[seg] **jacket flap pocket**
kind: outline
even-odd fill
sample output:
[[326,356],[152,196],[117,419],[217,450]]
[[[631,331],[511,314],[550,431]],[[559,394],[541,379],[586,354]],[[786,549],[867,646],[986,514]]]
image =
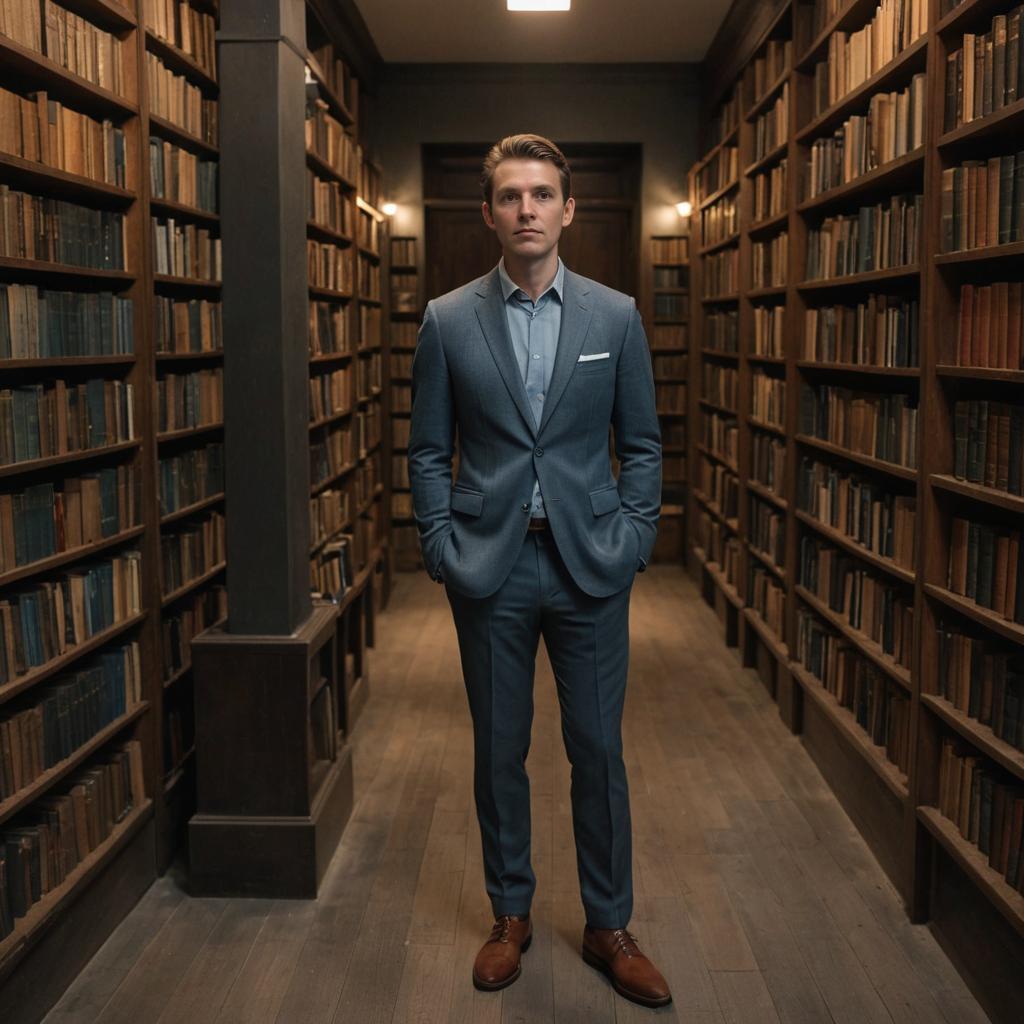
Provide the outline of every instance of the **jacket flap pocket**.
[[456,489],[451,492],[451,509],[468,515],[477,516],[481,515],[484,496],[482,493],[477,493]]
[[595,516],[599,516],[617,509],[620,505],[620,501],[617,486],[613,486],[590,492],[590,496],[593,512]]

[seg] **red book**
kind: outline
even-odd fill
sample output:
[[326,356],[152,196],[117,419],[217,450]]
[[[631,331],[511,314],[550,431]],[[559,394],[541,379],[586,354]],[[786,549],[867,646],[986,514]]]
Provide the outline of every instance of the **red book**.
[[961,286],[960,297],[959,333],[956,365],[965,366],[972,365],[972,353],[973,320],[975,308],[975,289],[973,284],[965,284]]
[[990,349],[990,365],[996,367],[1006,367],[1009,312],[1008,308],[1009,286],[1008,282],[1002,281],[993,285],[993,297],[994,333],[993,337],[994,349]]

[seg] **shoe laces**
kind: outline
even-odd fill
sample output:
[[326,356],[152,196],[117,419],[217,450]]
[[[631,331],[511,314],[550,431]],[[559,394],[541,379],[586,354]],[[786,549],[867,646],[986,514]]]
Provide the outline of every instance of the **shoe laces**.
[[642,955],[637,945],[637,941],[634,935],[626,929],[615,929],[612,934],[612,938],[617,952],[621,952],[628,958]]
[[489,942],[497,942],[508,943],[512,922],[520,919],[514,915],[506,914],[498,917],[493,925]]

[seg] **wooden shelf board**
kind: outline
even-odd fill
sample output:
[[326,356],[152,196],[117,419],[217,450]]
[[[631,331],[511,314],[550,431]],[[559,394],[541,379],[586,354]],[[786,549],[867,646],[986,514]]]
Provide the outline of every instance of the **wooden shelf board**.
[[875,642],[865,634],[849,625],[839,614],[831,610],[823,601],[798,582],[795,586],[795,593],[824,620],[849,641],[892,680],[899,684],[908,693],[912,693],[912,684],[910,670],[900,665]]
[[787,155],[788,141],[787,140],[776,146],[762,157],[754,161],[743,170],[744,177],[752,177],[758,173],[766,169]]
[[160,523],[161,527],[178,521],[225,500],[225,494],[223,491],[216,494],[209,496],[173,512],[165,514],[160,517]]
[[981,367],[946,365],[937,365],[936,374],[941,377],[969,379],[1024,384],[1024,369],[1020,370]]
[[340,410],[320,419],[310,422],[308,426],[310,431],[323,427],[350,417],[354,410],[352,406],[344,410]]
[[1018,99],[1014,103],[1006,105],[985,116],[968,122],[941,135],[938,141],[938,148],[944,149],[968,144],[972,145],[993,135],[998,135],[1010,130],[1016,132],[1019,137],[1024,119],[1024,99]]
[[736,417],[738,411],[718,404],[701,396],[698,400],[699,404],[705,408],[726,416]]
[[844,203],[853,197],[858,197],[879,192],[894,191],[902,184],[923,173],[925,148],[921,146],[909,153],[879,166],[849,181],[818,194],[799,203],[796,210],[801,213],[816,212]]
[[786,362],[785,356],[774,356],[755,353],[748,353],[746,357],[747,362],[769,365],[784,366]]
[[752,104],[744,115],[744,120],[751,124],[757,117],[771,106],[777,94],[789,79],[790,69],[787,67],[766,90],[764,94]]
[[170,42],[155,34],[151,29],[147,28],[145,32],[145,42],[146,50],[152,53],[174,72],[185,77],[194,85],[214,94],[214,98],[219,93],[218,79],[191,56]]
[[0,687],[0,706],[13,697],[41,683],[64,669],[83,656],[101,647],[132,629],[146,618],[146,612],[139,612],[101,631],[79,644],[70,647],[62,654],[24,673]]
[[750,426],[765,432],[771,433],[782,438],[786,438],[786,432],[783,426],[759,419],[753,416],[748,416],[747,421]]
[[887,90],[899,83],[908,82],[913,74],[925,69],[929,34],[926,32],[871,76],[797,131],[796,139],[799,144],[807,144],[810,140],[843,122],[849,115],[866,106],[874,94]]
[[826,539],[874,567],[904,583],[913,586],[916,578],[915,572],[900,565],[885,556],[878,555],[832,526],[825,523],[801,509],[796,509],[796,518]]
[[785,571],[775,562],[771,555],[761,549],[751,542],[749,538],[745,538],[746,545],[750,554],[784,584],[786,579]]
[[900,267],[864,272],[827,279],[801,281],[796,286],[799,291],[822,291],[834,289],[859,287],[905,281],[919,277],[920,271],[918,265],[905,265]]
[[153,279],[155,285],[177,290],[201,290],[209,292],[221,290],[221,281],[210,281],[202,279],[155,273]]
[[918,470],[892,463],[867,455],[856,452],[806,434],[797,434],[795,440],[802,445],[826,452],[874,470],[888,474],[905,480],[916,481]]
[[960,264],[972,264],[1010,260],[1018,260],[1024,257],[1024,242],[1013,242],[1000,245],[980,247],[948,253],[937,253],[934,257],[934,261],[937,266],[952,266]]
[[183,217],[213,225],[220,225],[220,217],[218,213],[205,210],[201,208],[156,196],[150,196],[150,208],[158,213],[169,214],[173,216]]
[[753,479],[748,479],[746,483],[747,489],[761,498],[773,504],[782,511],[788,511],[788,502],[783,498],[776,494],[760,482]]
[[339,183],[349,192],[355,193],[357,186],[338,171],[333,168],[318,154],[307,148],[306,153],[307,165],[320,176]]
[[738,474],[738,467],[723,457],[717,454],[701,443],[697,443],[696,446],[697,451],[716,462],[724,466],[735,474]]
[[702,305],[709,305],[735,303],[739,301],[739,293],[727,293],[721,295],[706,297],[702,297],[700,301]]
[[43,163],[0,152],[0,170],[3,174],[5,184],[13,185],[30,191],[50,194],[77,201],[85,201],[107,207],[127,207],[138,198],[136,193],[132,190],[59,169]]
[[318,223],[312,220],[307,220],[306,225],[307,235],[311,235],[316,236],[324,240],[348,247],[355,243],[352,236]]
[[222,360],[224,355],[223,349],[210,350],[191,352],[156,352],[155,357],[158,363],[163,362],[189,361],[202,360]]
[[698,160],[693,169],[694,176],[698,175],[701,170],[710,163],[721,150],[735,144],[738,138],[738,125],[736,125],[720,140],[711,147],[703,157]]
[[748,606],[743,609],[744,616],[768,649],[782,666],[788,669],[789,665],[789,654],[787,646],[772,629],[755,608]]
[[56,554],[10,570],[0,575],[0,590],[11,584],[51,570],[85,557],[89,557],[140,536],[145,532],[145,527],[140,525],[127,529],[109,537]]
[[129,367],[136,362],[136,356],[131,354],[113,355],[75,356],[31,358],[0,359],[0,370],[22,370],[61,369],[73,367]]
[[328,476],[325,480],[312,484],[310,491],[312,497],[323,491],[328,489],[342,477],[353,471],[357,467],[358,463],[354,461],[342,467],[337,471]]
[[726,352],[710,348],[704,348],[700,350],[702,357],[727,360],[729,361],[738,362],[740,354],[731,352]]
[[355,356],[351,350],[347,352],[327,353],[323,353],[309,357],[309,364],[313,365],[337,362],[350,360]]
[[946,474],[931,474],[928,479],[934,487],[957,494],[1024,516],[1024,496],[1013,495],[1007,492],[962,480]]
[[868,16],[877,6],[874,0],[848,0],[839,11],[829,20],[797,59],[796,66],[802,70],[812,67],[818,56],[827,46],[828,40],[834,31],[847,29],[855,26],[859,27],[867,20]]
[[161,444],[199,436],[205,434],[218,432],[224,429],[224,422],[212,423],[170,431],[157,433],[157,443]]
[[761,299],[776,298],[785,298],[787,291],[787,285],[773,285],[757,288],[750,289],[745,293],[747,300],[754,301]]
[[142,445],[141,438],[129,441],[41,458],[12,463],[8,465],[0,466],[0,479],[8,478],[52,467],[91,462],[110,456],[140,449]]
[[790,666],[793,675],[800,685],[803,693],[814,702],[836,726],[837,730],[853,750],[860,754],[865,762],[901,803],[909,801],[909,791],[907,778],[888,758],[883,747],[874,743],[871,738],[858,724],[852,711],[842,706],[817,678],[797,661],[791,661]]
[[923,705],[929,708],[949,726],[965,739],[1020,780],[1024,781],[1024,754],[997,736],[991,728],[972,718],[954,706],[951,702],[937,694],[922,692],[920,698]]
[[742,610],[743,603],[735,586],[728,581],[722,569],[714,561],[705,561],[704,566],[726,598],[737,610]]
[[202,156],[213,158],[219,158],[219,150],[216,144],[210,143],[195,135],[165,118],[150,111],[148,115],[149,128],[156,134],[184,148],[195,152]]
[[175,590],[161,597],[161,606],[165,608],[186,595],[200,588],[226,569],[227,562],[222,561],[199,576],[190,580]]
[[787,226],[789,214],[787,210],[777,214],[773,215],[760,221],[752,223],[746,230],[750,236],[773,233]]
[[1008,884],[1002,876],[989,866],[987,856],[961,836],[956,825],[935,808],[921,805],[916,808],[918,818],[931,834],[1020,936],[1024,937],[1024,896]]
[[98,269],[55,263],[42,260],[27,259],[15,257],[0,257],[0,271],[14,271],[19,274],[33,277],[59,279],[62,285],[67,285],[69,279],[80,279],[104,285],[112,290],[121,290],[131,285],[136,279],[136,274],[127,271]]
[[142,701],[98,732],[70,755],[47,770],[16,793],[0,802],[0,824],[41,796],[52,786],[79,766],[91,755],[122,730],[142,716],[150,708],[149,701]]
[[731,192],[737,189],[739,185],[739,178],[736,178],[709,195],[698,204],[698,210],[702,211],[713,205],[719,200]]
[[1015,623],[1000,617],[988,609],[965,597],[956,594],[943,587],[925,582],[924,589],[926,594],[935,600],[977,622],[1004,637],[1020,645],[1024,645],[1024,626]]
[[138,807],[132,810],[112,831],[105,841],[87,855],[68,875],[63,882],[31,907],[27,915],[17,921],[13,932],[0,943],[0,974],[8,973],[45,929],[62,905],[70,902],[91,878],[95,877],[140,830],[153,813],[153,800],[148,798]]
[[696,487],[692,487],[692,492],[701,505],[709,512],[723,525],[733,533],[738,533],[738,520],[726,517],[722,512],[718,504]]
[[703,257],[725,249],[738,244],[740,240],[740,233],[736,232],[720,240],[713,242],[699,250],[698,255]]
[[892,367],[844,363],[833,363],[817,360],[799,359],[796,363],[797,367],[803,370],[812,371],[832,372],[870,376],[899,377],[917,381],[920,377],[920,369],[915,367]]
[[22,45],[10,37],[0,35],[0,63],[7,73],[26,79],[46,90],[50,98],[66,102],[92,116],[110,119],[119,123],[139,113],[137,104],[101,87],[74,73],[69,71],[40,53]]

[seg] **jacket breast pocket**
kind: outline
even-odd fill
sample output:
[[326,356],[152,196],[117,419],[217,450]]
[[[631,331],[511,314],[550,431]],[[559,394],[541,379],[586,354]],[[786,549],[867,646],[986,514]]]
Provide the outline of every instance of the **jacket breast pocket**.
[[589,493],[594,516],[600,516],[619,508],[620,504],[619,494],[616,486],[606,487]]
[[451,510],[472,516],[481,516],[484,497],[482,493],[457,488],[452,490],[450,504]]

